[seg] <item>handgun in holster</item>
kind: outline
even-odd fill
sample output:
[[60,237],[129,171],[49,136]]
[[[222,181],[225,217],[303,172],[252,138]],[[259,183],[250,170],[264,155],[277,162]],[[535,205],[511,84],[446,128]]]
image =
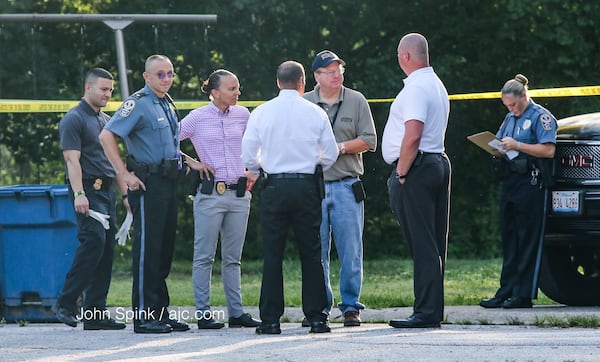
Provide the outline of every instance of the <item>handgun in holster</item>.
[[145,183],[147,181],[149,174],[148,168],[143,167],[143,165],[137,162],[133,157],[129,155],[126,160],[126,165],[127,169],[135,174],[141,181]]
[[202,181],[200,177],[200,173],[196,170],[192,170],[189,175],[190,175],[191,179],[190,187],[188,191],[188,196],[193,199],[196,195],[198,191],[198,189]]
[[259,189],[262,190],[267,186],[268,182],[268,174],[261,168],[259,171]]

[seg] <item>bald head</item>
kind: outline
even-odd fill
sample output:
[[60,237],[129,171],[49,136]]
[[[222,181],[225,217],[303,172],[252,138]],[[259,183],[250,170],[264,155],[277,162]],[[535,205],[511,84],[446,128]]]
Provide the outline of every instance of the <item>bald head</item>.
[[417,69],[429,66],[429,62],[428,43],[426,39],[423,35],[416,33],[409,33],[400,40],[397,50],[398,51],[399,61],[402,68],[407,74]]
[[158,54],[156,54],[148,57],[145,62],[145,71],[147,72],[151,71],[154,64],[160,62],[171,63],[170,59],[166,56]]

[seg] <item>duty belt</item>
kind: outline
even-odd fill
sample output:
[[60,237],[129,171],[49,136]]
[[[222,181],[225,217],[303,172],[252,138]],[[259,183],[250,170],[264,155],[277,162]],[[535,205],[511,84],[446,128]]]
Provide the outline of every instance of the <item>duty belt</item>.
[[268,178],[271,179],[310,179],[314,178],[314,174],[298,173],[277,173],[273,174],[268,174]]

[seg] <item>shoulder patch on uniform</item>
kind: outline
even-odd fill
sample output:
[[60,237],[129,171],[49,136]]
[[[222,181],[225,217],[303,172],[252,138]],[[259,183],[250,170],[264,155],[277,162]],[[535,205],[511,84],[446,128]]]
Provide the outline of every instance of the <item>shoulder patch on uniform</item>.
[[552,120],[549,114],[545,113],[540,116],[540,120],[543,128],[544,130],[548,131],[553,129],[552,122]]
[[120,114],[121,117],[128,117],[136,106],[136,101],[132,99],[129,99],[125,101],[121,107]]

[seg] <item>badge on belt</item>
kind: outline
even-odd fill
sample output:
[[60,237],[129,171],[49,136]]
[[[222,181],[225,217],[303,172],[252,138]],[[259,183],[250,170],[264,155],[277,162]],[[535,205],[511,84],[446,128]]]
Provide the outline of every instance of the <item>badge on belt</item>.
[[93,186],[94,190],[101,190],[103,181],[99,178],[97,178],[94,183]]
[[225,182],[224,181],[220,181],[216,183],[216,190],[219,195],[223,195],[226,191],[227,190],[227,186]]

